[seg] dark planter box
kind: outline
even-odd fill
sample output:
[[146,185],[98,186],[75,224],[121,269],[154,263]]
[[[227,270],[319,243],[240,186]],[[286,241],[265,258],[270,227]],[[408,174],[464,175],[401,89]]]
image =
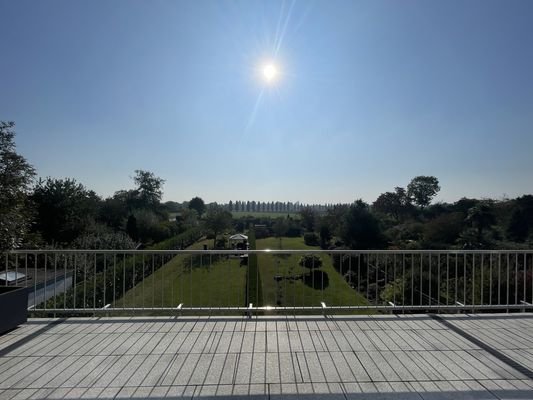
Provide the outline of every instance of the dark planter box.
[[15,328],[19,325],[25,323],[27,320],[27,315],[28,295],[27,288],[23,287],[12,287],[0,286],[0,335]]

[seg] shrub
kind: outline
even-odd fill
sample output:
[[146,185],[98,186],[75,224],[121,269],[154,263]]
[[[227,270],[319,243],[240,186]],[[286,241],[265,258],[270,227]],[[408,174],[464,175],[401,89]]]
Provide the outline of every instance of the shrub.
[[311,246],[318,246],[319,244],[319,239],[316,233],[312,232],[310,233],[305,233],[304,236],[304,241],[306,245]]
[[301,257],[299,261],[299,265],[308,269],[319,268],[322,266],[322,260],[319,256],[312,254],[314,255],[306,255]]

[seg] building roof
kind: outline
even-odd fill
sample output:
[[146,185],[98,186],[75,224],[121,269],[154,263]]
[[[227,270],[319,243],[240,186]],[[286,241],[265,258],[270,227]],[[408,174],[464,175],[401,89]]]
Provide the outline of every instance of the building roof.
[[248,240],[248,236],[247,236],[243,234],[239,233],[240,234],[236,234],[229,237],[229,240]]

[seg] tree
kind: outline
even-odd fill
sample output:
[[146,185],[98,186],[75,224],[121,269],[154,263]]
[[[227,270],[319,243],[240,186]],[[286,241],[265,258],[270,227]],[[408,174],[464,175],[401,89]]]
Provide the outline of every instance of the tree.
[[127,234],[135,241],[139,240],[139,236],[137,226],[137,221],[134,215],[133,214],[128,217],[126,227]]
[[312,208],[308,206],[302,209],[301,209],[300,213],[302,222],[302,226],[308,231],[313,231],[314,229],[316,218],[316,213]]
[[467,216],[465,221],[477,230],[477,237],[478,241],[481,241],[483,234],[483,230],[488,228],[495,223],[495,217],[491,209],[491,204],[487,202],[481,202],[468,210]]
[[199,197],[193,197],[189,202],[189,209],[191,209],[196,210],[196,211],[200,217],[205,213],[206,207],[204,201]]
[[453,212],[451,213],[443,214],[431,220],[425,224],[423,230],[425,245],[430,248],[441,247],[445,244],[452,244],[456,242],[463,228],[464,219],[462,212]]
[[417,176],[411,180],[407,188],[407,194],[410,199],[416,204],[423,208],[429,205],[431,201],[440,190],[439,182],[437,178],[432,176]]
[[513,240],[520,242],[522,242],[526,239],[533,228],[533,195],[525,195],[514,200],[514,208],[507,229],[507,236]]
[[70,243],[83,232],[88,222],[97,218],[100,200],[94,191],[86,189],[82,184],[73,179],[56,179],[48,178],[45,180],[39,180],[31,196],[31,200],[35,203],[37,211],[37,218],[36,229],[41,232],[44,239],[48,242]]
[[279,238],[279,248],[282,249],[282,237],[286,235],[287,233],[288,228],[288,224],[285,218],[281,217],[276,219],[272,227],[276,238]]
[[232,218],[232,214],[220,207],[216,206],[214,207],[210,207],[206,214],[205,221],[205,227],[213,234],[214,238],[214,247],[216,247],[216,243],[217,235],[227,229],[231,227]]
[[35,170],[21,155],[17,154],[14,139],[15,133],[13,130],[14,126],[14,122],[6,122],[0,121],[0,251],[19,247],[22,243],[30,227],[31,215],[28,199],[29,188],[35,176]]
[[106,224],[116,230],[124,229],[125,222],[127,221],[129,212],[131,212],[131,210],[126,199],[117,194],[123,192],[117,192],[114,196],[106,199],[102,202],[99,213],[99,219]]
[[401,216],[405,214],[409,206],[411,206],[409,197],[406,192],[404,188],[396,187],[394,192],[386,192],[380,195],[373,204],[373,209],[379,212],[390,215],[398,221]]
[[327,224],[323,223],[320,228],[320,244],[321,248],[326,249],[327,249],[332,238],[332,236],[330,228]]
[[155,176],[152,172],[141,170],[135,170],[135,175],[133,179],[137,187],[138,198],[140,203],[140,208],[153,208],[160,203],[163,194],[162,187],[165,181],[160,178]]
[[380,247],[383,241],[381,232],[378,221],[370,212],[368,205],[361,200],[358,200],[349,207],[343,222],[341,229],[341,236],[346,245],[353,249],[368,249]]

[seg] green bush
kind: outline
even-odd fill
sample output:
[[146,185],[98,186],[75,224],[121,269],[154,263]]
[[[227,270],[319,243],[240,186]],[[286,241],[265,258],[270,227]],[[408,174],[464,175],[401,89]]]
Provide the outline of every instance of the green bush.
[[319,256],[312,254],[314,255],[306,255],[301,257],[299,261],[299,265],[308,269],[319,268],[322,266],[322,260]]
[[313,232],[309,233],[305,233],[304,236],[304,241],[306,245],[311,246],[318,246],[319,244],[319,238],[317,234]]

